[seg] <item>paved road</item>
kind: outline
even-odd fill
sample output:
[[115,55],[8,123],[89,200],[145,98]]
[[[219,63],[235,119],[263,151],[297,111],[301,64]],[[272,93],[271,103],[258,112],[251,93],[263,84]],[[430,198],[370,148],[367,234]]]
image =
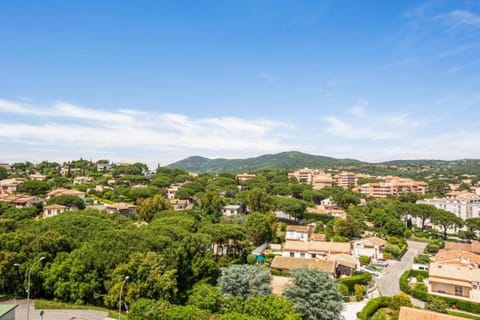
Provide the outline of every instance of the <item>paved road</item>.
[[[91,310],[44,310],[43,319],[40,315],[40,310],[35,310],[34,306],[31,300],[29,316],[30,320],[69,320],[73,319],[78,320],[102,320],[106,319],[108,315],[106,312]],[[16,319],[21,320],[25,320],[26,316],[27,308],[26,300],[18,300],[15,302],[19,305],[16,309]],[[0,304],[14,304],[15,300],[1,301]]]
[[[414,242],[409,241],[408,244],[409,248],[400,261],[393,261],[386,269],[382,277],[377,280],[377,288],[379,292],[382,296],[392,296],[400,292],[399,281],[400,276],[407,270],[411,269],[413,262],[414,257],[419,254],[423,252],[424,248],[426,247],[426,243]],[[415,305],[423,308],[424,304],[423,302],[412,298],[412,301]]]

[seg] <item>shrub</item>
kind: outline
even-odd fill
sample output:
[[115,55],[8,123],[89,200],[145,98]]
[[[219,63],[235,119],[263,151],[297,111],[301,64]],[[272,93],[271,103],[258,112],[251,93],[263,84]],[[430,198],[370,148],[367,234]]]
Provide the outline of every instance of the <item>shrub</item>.
[[252,254],[249,254],[247,257],[247,263],[251,265],[255,264],[256,262],[256,255]]
[[356,301],[361,301],[365,292],[364,288],[360,285],[359,284],[355,284],[354,287],[354,292]]
[[421,282],[417,282],[415,286],[414,291],[420,291],[427,292],[428,290],[428,289],[425,283]]
[[367,265],[371,263],[371,257],[362,255],[360,256],[359,257],[359,261],[361,265]]
[[399,280],[399,284],[400,288],[401,291],[407,294],[410,294],[411,292],[410,285],[409,287],[408,281],[411,272],[410,270],[406,270],[401,276]]
[[425,304],[425,309],[437,312],[443,313],[447,313],[447,310],[449,307],[448,303],[444,300],[440,298],[432,296],[428,297],[426,305]]
[[417,276],[416,274],[416,278],[417,282],[423,282],[424,280],[424,276],[422,274],[418,274]]
[[401,306],[411,307],[413,306],[410,298],[407,294],[403,293],[399,293],[393,296],[390,304],[389,307],[394,310],[399,310]]
[[368,302],[365,306],[357,315],[358,319],[361,320],[366,320],[376,313],[379,309],[388,307],[392,301],[392,297],[385,296],[381,296],[370,300]]
[[349,290],[347,286],[345,284],[341,283],[340,282],[339,289],[340,292],[344,297],[349,295]]
[[400,256],[401,252],[401,250],[399,246],[395,244],[392,244],[388,243],[385,245],[384,252],[390,253],[393,257],[397,258]]
[[366,285],[371,281],[372,277],[370,273],[365,272],[360,274],[349,277],[347,277],[339,279],[340,284],[344,284],[348,288],[349,292],[353,292],[355,284],[359,284]]
[[440,250],[440,246],[435,244],[428,244],[425,250],[430,253],[436,253]]
[[423,264],[428,265],[431,261],[430,257],[427,255],[425,255],[421,254],[423,255],[419,255],[414,258],[414,263],[421,264]]
[[389,319],[389,318],[385,310],[383,309],[379,309],[371,318],[371,320],[385,320]]

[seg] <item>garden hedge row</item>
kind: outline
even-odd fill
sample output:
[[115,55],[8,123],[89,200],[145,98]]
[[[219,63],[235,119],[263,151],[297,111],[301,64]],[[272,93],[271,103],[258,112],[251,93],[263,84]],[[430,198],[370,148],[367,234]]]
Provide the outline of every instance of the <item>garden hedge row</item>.
[[382,296],[370,300],[365,306],[358,314],[357,312],[357,316],[359,320],[367,320],[374,315],[376,311],[382,308],[385,308],[389,306],[392,300],[392,298],[387,296]]
[[372,277],[370,273],[365,272],[360,274],[352,276],[339,279],[339,283],[346,285],[349,290],[349,292],[353,292],[355,284],[366,285],[371,281]]

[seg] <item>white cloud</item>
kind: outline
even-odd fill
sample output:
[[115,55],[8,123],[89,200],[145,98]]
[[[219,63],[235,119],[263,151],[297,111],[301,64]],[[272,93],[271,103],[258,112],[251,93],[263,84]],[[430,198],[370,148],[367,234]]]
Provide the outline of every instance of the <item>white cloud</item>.
[[361,118],[365,117],[366,115],[366,107],[368,106],[368,102],[367,101],[363,99],[359,99],[356,104],[351,107],[350,109],[350,113],[356,117]]
[[455,10],[448,13],[440,15],[437,15],[434,19],[442,22],[452,28],[456,28],[463,25],[476,27],[480,27],[480,15],[464,10]]
[[[19,151],[25,159],[29,159],[27,149],[33,147],[41,149],[54,147],[67,153],[73,150],[87,150],[92,153],[131,154],[136,149],[142,149],[144,153],[160,154],[159,160],[165,159],[163,152],[167,151],[171,154],[166,158],[174,158],[174,154],[189,154],[201,150],[204,154],[223,153],[239,156],[246,154],[281,151],[293,148],[285,144],[275,135],[280,130],[288,129],[287,125],[281,122],[264,119],[249,119],[236,117],[192,118],[182,114],[147,112],[132,110],[120,110],[108,111],[91,109],[63,102],[47,106],[28,105],[4,100],[0,100],[0,114],[16,114],[17,120],[6,122],[0,121],[0,142],[4,145],[8,143],[18,146],[28,146]],[[46,153],[44,159],[49,158]],[[143,157],[139,154],[138,159]]]

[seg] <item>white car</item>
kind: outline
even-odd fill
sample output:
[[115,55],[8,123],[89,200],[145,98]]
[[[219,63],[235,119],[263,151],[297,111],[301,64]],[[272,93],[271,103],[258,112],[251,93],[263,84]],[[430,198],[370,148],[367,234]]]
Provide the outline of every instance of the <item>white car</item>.
[[376,270],[369,266],[363,266],[362,265],[361,270],[367,272],[371,274],[375,277],[379,277],[380,276],[379,272],[376,271]]

